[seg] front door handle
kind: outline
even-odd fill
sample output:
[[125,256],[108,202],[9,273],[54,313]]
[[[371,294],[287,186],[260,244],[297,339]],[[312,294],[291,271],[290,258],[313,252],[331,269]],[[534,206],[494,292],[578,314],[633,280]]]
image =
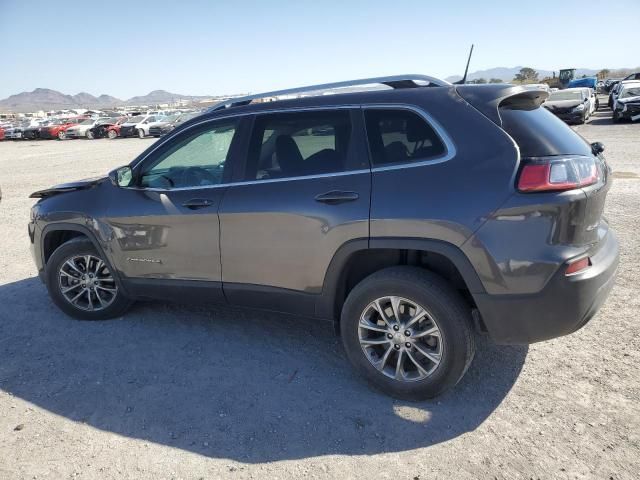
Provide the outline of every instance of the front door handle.
[[193,210],[209,207],[213,205],[213,201],[207,199],[203,199],[195,198],[187,201],[182,204],[183,207]]
[[349,191],[330,191],[316,196],[315,200],[322,203],[332,204],[337,204],[356,200],[359,198],[359,194],[355,192]]

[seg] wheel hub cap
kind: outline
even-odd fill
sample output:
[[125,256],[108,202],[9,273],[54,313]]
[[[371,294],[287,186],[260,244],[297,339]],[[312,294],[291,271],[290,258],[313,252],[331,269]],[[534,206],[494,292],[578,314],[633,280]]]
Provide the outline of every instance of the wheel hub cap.
[[399,381],[418,381],[430,376],[438,367],[444,353],[444,342],[441,331],[434,317],[423,307],[415,302],[402,297],[390,296],[376,299],[365,308],[360,317],[358,332],[361,348],[371,364],[384,375]]
[[58,272],[59,288],[64,298],[76,308],[86,311],[99,311],[111,305],[117,296],[117,286],[114,279],[107,266],[100,258],[93,255],[78,255],[69,258],[63,263]]

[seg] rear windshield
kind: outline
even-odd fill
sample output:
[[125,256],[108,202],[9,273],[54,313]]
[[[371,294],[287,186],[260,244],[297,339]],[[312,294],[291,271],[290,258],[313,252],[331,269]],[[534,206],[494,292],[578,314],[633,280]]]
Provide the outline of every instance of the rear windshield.
[[521,157],[532,157],[573,154],[580,155],[592,155],[591,148],[588,142],[575,132],[561,120],[544,108],[540,107],[532,108],[527,108],[509,105],[500,107],[500,113],[503,128],[514,140],[520,149]]

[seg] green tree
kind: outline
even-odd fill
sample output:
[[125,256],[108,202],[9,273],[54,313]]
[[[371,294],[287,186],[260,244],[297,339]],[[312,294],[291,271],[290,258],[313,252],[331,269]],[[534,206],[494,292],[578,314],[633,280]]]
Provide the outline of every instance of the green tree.
[[489,81],[489,83],[504,83],[502,79],[496,78],[491,78]]
[[480,78],[472,80],[471,80],[467,83],[474,84],[486,84],[487,82],[488,81],[484,78]]
[[601,69],[597,74],[597,78],[603,80],[609,77],[610,73],[610,70],[606,69]]
[[538,72],[533,69],[529,67],[524,67],[514,76],[514,82],[521,83],[534,83],[538,81]]

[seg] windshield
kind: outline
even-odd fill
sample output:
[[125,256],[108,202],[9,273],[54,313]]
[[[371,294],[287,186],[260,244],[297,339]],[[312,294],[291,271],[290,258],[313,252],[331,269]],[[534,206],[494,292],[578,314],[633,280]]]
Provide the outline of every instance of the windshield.
[[137,116],[127,119],[125,123],[139,123],[144,120],[145,117],[141,116]]
[[79,124],[82,125],[92,125],[94,122],[94,120],[92,119],[86,119]]
[[638,85],[631,86],[629,87],[625,87],[622,91],[620,95],[620,98],[627,98],[640,96],[640,84]]
[[549,98],[549,101],[555,101],[576,100],[582,100],[582,91],[575,91],[559,90],[561,91],[552,92]]

